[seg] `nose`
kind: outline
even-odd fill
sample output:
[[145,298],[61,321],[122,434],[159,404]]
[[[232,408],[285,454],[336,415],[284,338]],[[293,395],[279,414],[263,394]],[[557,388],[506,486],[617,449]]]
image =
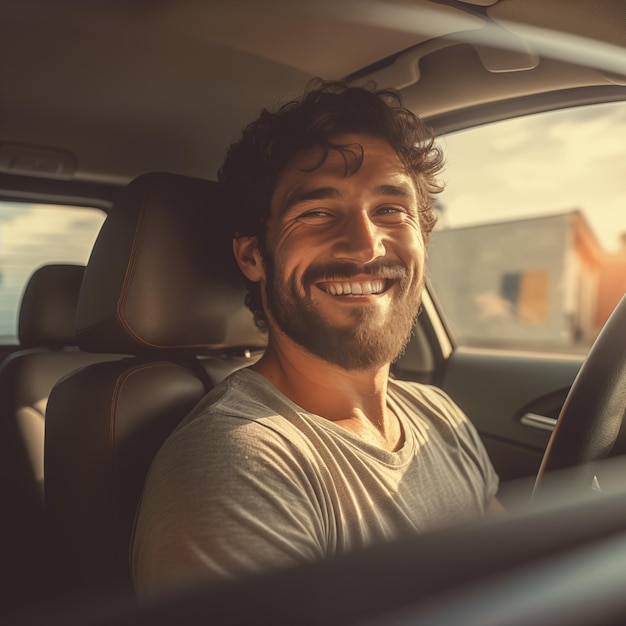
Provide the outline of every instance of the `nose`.
[[358,215],[353,215],[343,224],[333,249],[334,256],[339,259],[355,261],[364,264],[372,261],[385,255],[384,234],[380,227],[373,223],[368,214],[364,212]]

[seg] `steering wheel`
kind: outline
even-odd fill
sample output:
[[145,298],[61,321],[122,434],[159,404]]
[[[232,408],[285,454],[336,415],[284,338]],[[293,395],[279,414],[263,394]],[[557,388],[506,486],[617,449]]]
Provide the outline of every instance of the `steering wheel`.
[[613,450],[621,452],[618,441],[626,410],[626,295],[624,295],[602,329],[574,381],[559,415],[556,425],[544,454],[535,485],[535,495],[544,493],[545,473],[565,468],[578,467],[576,480],[580,485],[590,487],[595,476],[593,463],[609,456]]

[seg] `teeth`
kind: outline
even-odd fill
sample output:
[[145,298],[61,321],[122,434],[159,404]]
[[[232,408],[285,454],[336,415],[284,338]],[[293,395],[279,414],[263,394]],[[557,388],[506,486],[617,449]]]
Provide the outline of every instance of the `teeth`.
[[385,284],[383,280],[373,280],[375,281],[357,282],[352,282],[340,283],[336,282],[330,283],[325,286],[325,290],[332,295],[364,295],[379,294],[384,290]]

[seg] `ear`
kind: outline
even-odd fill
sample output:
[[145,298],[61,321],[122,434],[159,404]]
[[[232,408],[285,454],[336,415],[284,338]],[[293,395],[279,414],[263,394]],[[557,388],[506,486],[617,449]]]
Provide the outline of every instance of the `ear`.
[[260,250],[259,249],[258,241],[256,237],[237,237],[233,239],[233,251],[238,264],[242,272],[249,281],[258,282],[265,279],[265,268]]

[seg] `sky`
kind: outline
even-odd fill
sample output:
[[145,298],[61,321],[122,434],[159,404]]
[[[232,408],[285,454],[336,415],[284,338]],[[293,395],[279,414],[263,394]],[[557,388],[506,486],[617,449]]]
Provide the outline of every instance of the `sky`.
[[445,209],[439,223],[443,227],[453,227],[559,213],[577,209],[583,212],[596,236],[606,251],[613,252],[619,248],[619,233],[626,233],[626,103],[617,102],[542,114],[519,120],[506,121],[447,136],[439,141],[446,155],[446,167],[442,176],[447,189],[438,199]]

